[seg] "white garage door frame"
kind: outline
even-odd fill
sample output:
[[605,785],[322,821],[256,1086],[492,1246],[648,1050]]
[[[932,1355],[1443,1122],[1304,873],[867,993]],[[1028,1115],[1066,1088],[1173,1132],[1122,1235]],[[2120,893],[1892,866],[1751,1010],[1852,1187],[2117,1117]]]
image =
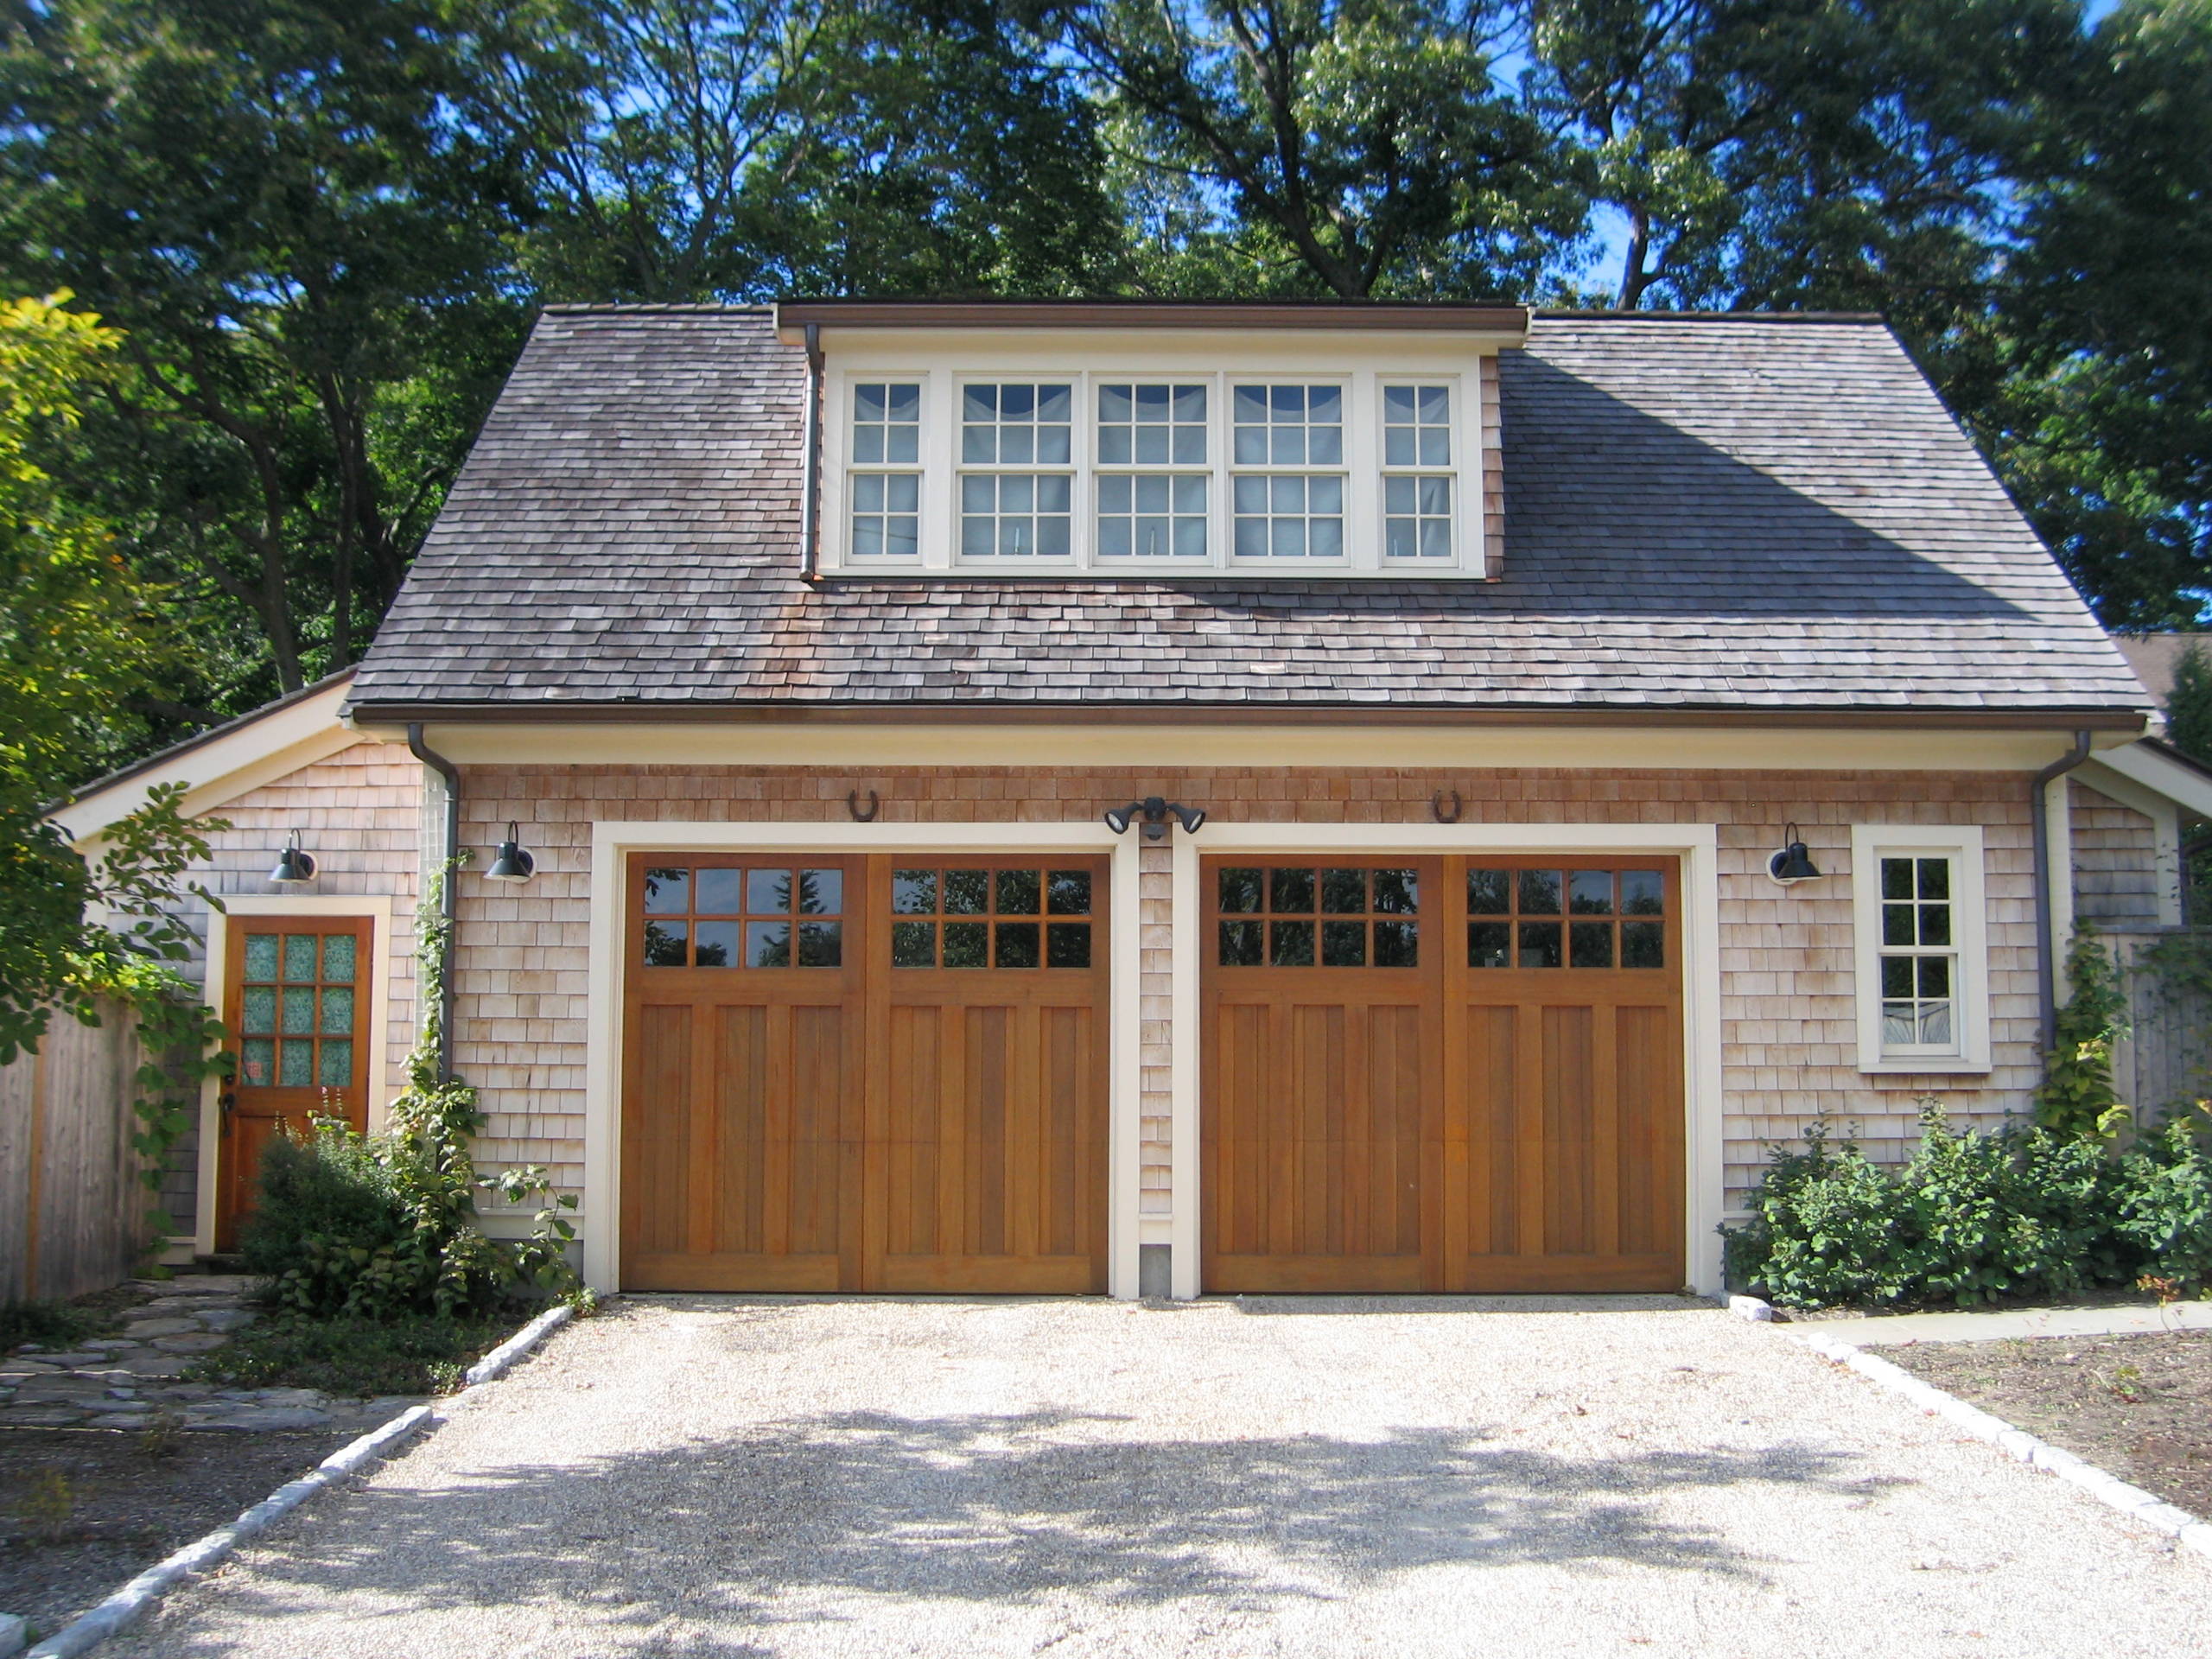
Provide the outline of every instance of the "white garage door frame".
[[1101,822],[875,823],[778,821],[601,821],[592,823],[588,996],[582,1232],[584,1278],[595,1289],[610,1292],[620,1284],[620,1049],[626,985],[624,870],[627,855],[642,851],[766,852],[836,855],[1111,855],[1108,917],[1112,955],[1109,980],[1109,1295],[1128,1300],[1138,1294],[1139,1021],[1139,836],[1117,836]]
[[1199,1135],[1202,934],[1201,858],[1247,854],[1269,856],[1339,854],[1367,861],[1392,857],[1482,853],[1505,855],[1649,855],[1680,857],[1682,867],[1686,1147],[1685,1260],[1691,1286],[1704,1294],[1718,1294],[1722,1287],[1721,1244],[1716,1230],[1723,1217],[1724,1173],[1717,824],[1710,823],[1384,824],[1381,823],[1215,823],[1174,842],[1173,873],[1173,1295],[1187,1299],[1199,1294],[1201,1179]]

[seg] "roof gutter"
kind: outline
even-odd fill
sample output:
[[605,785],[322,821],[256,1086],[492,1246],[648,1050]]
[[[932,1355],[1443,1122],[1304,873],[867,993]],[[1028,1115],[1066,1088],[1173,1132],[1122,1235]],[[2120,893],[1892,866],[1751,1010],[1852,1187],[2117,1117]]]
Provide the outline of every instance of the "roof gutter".
[[423,723],[413,721],[407,725],[407,746],[416,759],[440,773],[445,786],[443,874],[441,882],[441,912],[447,937],[441,1000],[439,1040],[439,1080],[442,1084],[453,1080],[454,984],[454,947],[457,941],[457,895],[455,890],[460,849],[461,778],[455,765],[424,743]]
[[2073,749],[2035,775],[2031,789],[2035,916],[2037,945],[2039,1009],[2044,1051],[2049,1053],[2056,1042],[2056,960],[2061,944],[2052,937],[2052,910],[2050,888],[2051,857],[2049,831],[2049,787],[2055,781],[2090,759],[2093,734],[2085,729],[2075,732]]
[[806,449],[803,497],[802,537],[803,579],[810,583],[817,580],[818,563],[818,524],[823,421],[821,404],[823,370],[819,323],[809,321],[803,328],[807,369],[806,387]]

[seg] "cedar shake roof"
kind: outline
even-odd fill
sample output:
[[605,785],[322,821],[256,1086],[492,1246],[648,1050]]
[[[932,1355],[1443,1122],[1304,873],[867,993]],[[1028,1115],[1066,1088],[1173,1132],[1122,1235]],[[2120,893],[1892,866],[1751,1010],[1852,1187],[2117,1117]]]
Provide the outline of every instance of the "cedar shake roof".
[[1869,319],[1538,315],[1526,348],[1501,354],[1506,528],[1500,581],[1214,579],[1199,582],[804,579],[800,540],[804,360],[762,307],[549,309],[537,326],[354,683],[350,706],[369,716],[497,705],[546,715],[616,704],[658,709],[1128,706],[1205,711],[1343,708],[1479,711],[2098,711],[2120,715],[2149,704],[2141,685],[1886,327]]

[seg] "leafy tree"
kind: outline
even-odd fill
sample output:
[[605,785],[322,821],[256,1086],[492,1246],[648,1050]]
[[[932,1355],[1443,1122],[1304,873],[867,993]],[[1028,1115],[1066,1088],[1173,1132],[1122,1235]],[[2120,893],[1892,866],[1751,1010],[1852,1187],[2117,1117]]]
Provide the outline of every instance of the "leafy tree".
[[1153,175],[1147,266],[1169,283],[1194,270],[1206,288],[1229,278],[1248,291],[1306,292],[1353,299],[1386,295],[1504,296],[1533,289],[1548,252],[1581,222],[1581,200],[1558,171],[1541,130],[1516,94],[1494,78],[1493,50],[1508,20],[1484,0],[1066,0],[1041,6],[1033,21],[1053,50],[1066,54],[1112,114],[1126,177]]
[[67,309],[62,296],[0,303],[0,1065],[36,1043],[59,1005],[87,1020],[100,993],[144,988],[147,965],[182,957],[188,935],[163,909],[190,859],[207,855],[200,833],[177,814],[181,787],[156,791],[150,804],[110,831],[100,863],[91,867],[47,819],[48,804],[86,763],[117,741],[116,710],[168,649],[154,613],[154,597],[119,558],[111,531],[32,458],[45,431],[68,426],[112,368],[120,337],[89,314]]
[[126,373],[110,377],[84,425],[72,480],[129,532],[130,556],[143,572],[174,582],[198,630],[249,638],[214,655],[250,702],[351,661],[397,588],[517,341],[520,315],[503,270],[507,185],[495,157],[448,114],[459,86],[448,10],[435,0],[60,0],[0,12],[0,274],[29,289],[69,285],[124,330]]

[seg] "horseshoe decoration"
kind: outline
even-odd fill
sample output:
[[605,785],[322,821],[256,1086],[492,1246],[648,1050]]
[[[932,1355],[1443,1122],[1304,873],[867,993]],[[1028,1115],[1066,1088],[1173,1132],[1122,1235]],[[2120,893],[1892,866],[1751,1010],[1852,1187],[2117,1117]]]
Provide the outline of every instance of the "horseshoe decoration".
[[880,796],[872,788],[868,793],[868,803],[865,811],[861,808],[858,791],[849,791],[848,800],[849,811],[855,822],[869,823],[875,819],[880,810]]
[[1436,822],[1447,824],[1458,823],[1462,816],[1463,805],[1461,796],[1456,790],[1436,792],[1432,800],[1432,808]]

